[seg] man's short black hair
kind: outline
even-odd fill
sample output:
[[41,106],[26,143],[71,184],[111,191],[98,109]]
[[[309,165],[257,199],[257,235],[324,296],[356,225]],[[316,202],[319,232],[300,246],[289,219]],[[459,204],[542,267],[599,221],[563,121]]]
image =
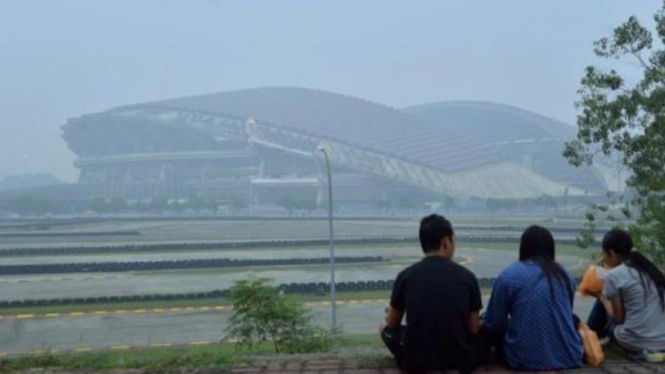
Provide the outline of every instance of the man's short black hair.
[[438,250],[440,248],[441,242],[445,237],[452,237],[454,233],[453,231],[452,224],[443,216],[436,214],[432,214],[425,217],[420,221],[419,237],[422,249],[425,253]]

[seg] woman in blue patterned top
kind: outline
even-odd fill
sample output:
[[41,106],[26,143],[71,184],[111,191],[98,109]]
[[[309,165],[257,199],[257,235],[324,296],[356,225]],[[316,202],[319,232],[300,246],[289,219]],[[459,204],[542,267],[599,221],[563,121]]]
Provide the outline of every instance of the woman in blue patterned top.
[[494,285],[488,307],[483,319],[481,329],[483,333],[502,336],[499,350],[508,366],[515,370],[527,370],[531,371],[568,369],[583,366],[583,345],[573,319],[573,304],[575,288],[575,279],[555,261],[555,246],[553,237],[547,229],[537,226],[531,226],[522,234],[520,246],[519,261],[509,266],[501,272]]

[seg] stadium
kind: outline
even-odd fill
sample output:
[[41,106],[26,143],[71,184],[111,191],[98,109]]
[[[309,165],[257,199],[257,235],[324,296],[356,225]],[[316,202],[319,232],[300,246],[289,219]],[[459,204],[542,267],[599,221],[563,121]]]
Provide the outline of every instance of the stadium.
[[325,168],[319,148],[324,147],[330,155],[336,196],[340,201],[361,203],[378,199],[408,197],[435,201],[447,196],[462,199],[533,199],[546,195],[553,197],[599,195],[611,188],[611,174],[596,167],[578,169],[569,165],[561,154],[563,144],[575,136],[576,130],[573,126],[511,106],[482,102],[440,102],[399,109],[344,95],[311,89],[273,87],[234,91],[129,105],[70,119],[63,127],[63,137],[77,157],[76,165],[80,170],[79,184],[95,195],[142,199],[154,197],[177,198],[200,195],[222,199],[242,199],[250,203],[274,202],[289,195],[316,199],[319,204],[325,196]]

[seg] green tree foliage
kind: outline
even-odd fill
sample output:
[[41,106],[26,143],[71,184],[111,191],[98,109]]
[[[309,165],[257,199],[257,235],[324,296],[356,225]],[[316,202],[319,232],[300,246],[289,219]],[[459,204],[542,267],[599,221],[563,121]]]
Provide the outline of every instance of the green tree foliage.
[[9,209],[13,212],[20,215],[38,215],[50,213],[54,214],[57,213],[66,212],[69,204],[65,201],[35,197],[27,194],[22,194],[11,199],[9,205]]
[[418,202],[411,198],[405,197],[401,197],[397,202],[400,209],[405,210],[408,212],[410,212],[418,208]]
[[310,214],[317,209],[317,207],[315,199],[302,197],[298,197],[291,195],[287,195],[280,198],[277,202],[277,204],[287,210],[290,216],[299,211],[305,211]]
[[166,209],[168,209],[168,200],[164,198],[159,197],[151,200],[149,205],[149,209],[154,212],[161,214],[163,214]]
[[378,208],[382,210],[386,213],[390,213],[393,207],[393,201],[386,196],[382,196],[374,200],[374,205]]
[[243,210],[247,209],[249,205],[247,201],[248,200],[237,198],[231,198],[229,202],[229,207],[230,211],[234,214],[236,214]]
[[486,201],[486,207],[493,212],[500,211],[507,211],[505,210],[511,211],[518,207],[517,200],[513,199],[502,199],[488,198]]
[[88,209],[98,214],[106,213],[109,209],[109,205],[108,201],[104,198],[100,197],[94,197],[88,201],[87,206]]
[[291,297],[280,293],[276,288],[271,285],[269,280],[261,278],[237,281],[231,290],[231,298],[233,311],[226,330],[230,338],[238,339],[237,348],[249,348],[266,341],[272,342],[276,353],[302,353],[320,351],[328,349],[328,336],[324,330],[315,326],[309,313],[301,304]]
[[108,207],[112,212],[116,213],[121,212],[127,209],[128,207],[128,203],[126,199],[121,197],[113,197],[108,200]]
[[[630,201],[629,210],[637,212],[637,223],[630,227],[640,244],[640,249],[649,252],[661,265],[665,263],[664,251],[665,245],[665,50],[662,45],[665,40],[665,4],[654,16],[656,24],[655,34],[641,24],[636,17],[631,17],[624,23],[614,29],[613,35],[599,40],[595,43],[595,52],[601,59],[622,60],[623,64],[616,65],[631,70],[621,72],[615,69],[604,69],[594,66],[587,67],[579,91],[581,98],[577,104],[580,111],[577,121],[578,131],[576,139],[566,144],[564,154],[573,165],[591,164],[600,155],[618,157],[631,173],[627,182],[629,188],[635,192],[635,197]],[[634,77],[639,72],[639,78],[634,82]]]
[[456,199],[450,196],[445,196],[443,204],[443,207],[447,210],[451,210],[456,208],[457,206],[457,204]]

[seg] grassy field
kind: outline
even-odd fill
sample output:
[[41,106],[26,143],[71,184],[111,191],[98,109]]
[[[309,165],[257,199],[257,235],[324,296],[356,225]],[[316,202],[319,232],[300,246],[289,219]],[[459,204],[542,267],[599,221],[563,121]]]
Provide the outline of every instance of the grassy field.
[[[50,370],[86,372],[101,370],[124,369],[141,369],[145,372],[153,373],[172,372],[179,369],[190,368],[199,370],[208,368],[217,370],[244,363],[262,363],[267,357],[274,358],[274,351],[271,343],[265,342],[249,350],[238,351],[235,345],[226,343],[197,346],[188,346],[157,348],[140,348],[121,350],[107,350],[95,352],[73,353],[48,353],[0,359],[0,373],[22,372],[35,370],[44,371]],[[334,344],[337,351],[357,347],[378,349],[384,347],[377,333],[370,335],[353,335],[337,338]],[[357,355],[361,366],[372,366],[376,363],[385,363],[388,357],[386,352],[385,354]],[[326,355],[325,351],[318,355]]]

